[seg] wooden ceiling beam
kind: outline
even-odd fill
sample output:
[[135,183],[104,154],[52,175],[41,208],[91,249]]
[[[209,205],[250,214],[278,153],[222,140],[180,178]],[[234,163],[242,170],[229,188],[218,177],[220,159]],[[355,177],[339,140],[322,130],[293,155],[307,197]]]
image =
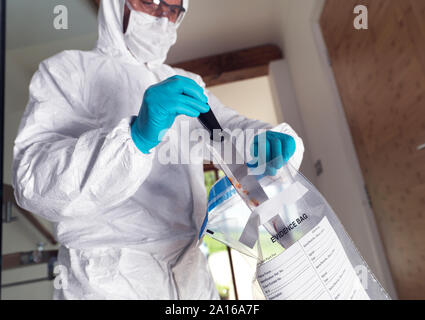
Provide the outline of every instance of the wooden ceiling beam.
[[211,86],[241,80],[267,75],[270,62],[277,60],[282,59],[283,55],[281,50],[278,46],[271,44],[240,50],[187,61],[171,65],[174,67],[183,69],[194,73],[200,75],[203,79],[207,86]]

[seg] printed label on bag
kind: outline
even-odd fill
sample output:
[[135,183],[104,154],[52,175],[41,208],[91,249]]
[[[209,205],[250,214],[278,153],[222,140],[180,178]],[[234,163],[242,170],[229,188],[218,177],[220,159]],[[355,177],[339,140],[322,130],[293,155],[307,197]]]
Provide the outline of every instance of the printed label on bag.
[[258,281],[266,297],[271,300],[284,300],[288,299],[315,300],[325,299],[330,300],[369,300],[369,297],[364,289],[335,232],[325,216],[313,229],[277,257],[259,266],[257,276]]

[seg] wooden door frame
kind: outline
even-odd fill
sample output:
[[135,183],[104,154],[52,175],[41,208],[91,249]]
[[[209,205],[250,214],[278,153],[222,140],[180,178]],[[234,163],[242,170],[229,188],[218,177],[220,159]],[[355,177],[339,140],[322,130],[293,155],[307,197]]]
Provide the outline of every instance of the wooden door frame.
[[382,240],[381,240],[374,213],[369,203],[369,198],[365,188],[366,184],[361,169],[359,160],[357,155],[344,109],[341,97],[339,93],[335,76],[332,67],[327,47],[323,35],[320,24],[320,18],[327,0],[318,0],[314,12],[312,13],[311,26],[316,46],[318,50],[325,69],[326,76],[331,86],[331,93],[337,107],[335,111],[339,119],[338,124],[338,130],[342,139],[343,139],[345,148],[344,151],[350,164],[356,185],[359,189],[362,198],[362,202],[367,213],[366,219],[369,230],[365,230],[371,237],[374,241],[373,251],[379,262],[379,272],[384,276],[384,280],[388,291],[392,298],[397,299],[397,293],[388,262]]

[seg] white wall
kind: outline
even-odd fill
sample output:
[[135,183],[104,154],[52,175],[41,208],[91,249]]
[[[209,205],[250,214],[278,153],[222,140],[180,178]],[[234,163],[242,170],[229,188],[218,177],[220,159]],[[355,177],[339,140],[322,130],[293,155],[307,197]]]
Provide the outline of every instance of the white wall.
[[251,79],[245,80],[214,86],[208,88],[212,93],[218,97],[223,104],[230,107],[239,113],[249,118],[260,120],[273,125],[277,125],[279,121],[276,108],[273,100],[268,76],[264,76]]
[[314,184],[316,183],[316,174],[310,150],[309,141],[305,137],[305,130],[301,114],[300,114],[295,91],[293,87],[291,75],[289,69],[288,62],[284,59],[275,61],[270,64],[269,77],[271,85],[271,90],[275,104],[278,108],[279,122],[286,122],[292,127],[303,140],[305,150],[302,163],[299,171]]
[[[97,31],[96,12],[95,7],[92,0],[75,0],[71,1],[55,0],[44,0],[40,1],[28,0],[13,0],[7,2],[7,35],[6,44],[8,49],[15,49],[28,47],[78,37],[85,36],[91,33],[96,36]],[[58,5],[66,5],[68,16],[68,29],[57,29],[53,27],[54,17],[59,16],[53,12]]]
[[396,297],[396,293],[375,222],[373,214],[369,206],[364,189],[364,183],[348,127],[334,82],[331,69],[327,63],[326,56],[319,49],[315,28],[319,15],[324,4],[324,0],[289,0],[288,4],[282,3],[281,11],[284,16],[280,23],[280,44],[285,50],[285,58],[287,59],[305,131],[304,138],[308,144],[313,160],[321,159],[323,167],[323,174],[316,178],[316,185],[334,209],[373,271],[392,297]]

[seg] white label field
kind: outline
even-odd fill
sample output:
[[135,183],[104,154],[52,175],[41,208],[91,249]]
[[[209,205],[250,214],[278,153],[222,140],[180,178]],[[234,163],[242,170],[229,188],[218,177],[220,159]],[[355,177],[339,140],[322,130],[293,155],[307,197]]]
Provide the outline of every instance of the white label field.
[[266,297],[271,300],[283,300],[287,299],[314,300],[327,299],[346,300],[369,299],[335,232],[326,217],[308,233],[277,257],[259,266],[257,276],[258,281]]

